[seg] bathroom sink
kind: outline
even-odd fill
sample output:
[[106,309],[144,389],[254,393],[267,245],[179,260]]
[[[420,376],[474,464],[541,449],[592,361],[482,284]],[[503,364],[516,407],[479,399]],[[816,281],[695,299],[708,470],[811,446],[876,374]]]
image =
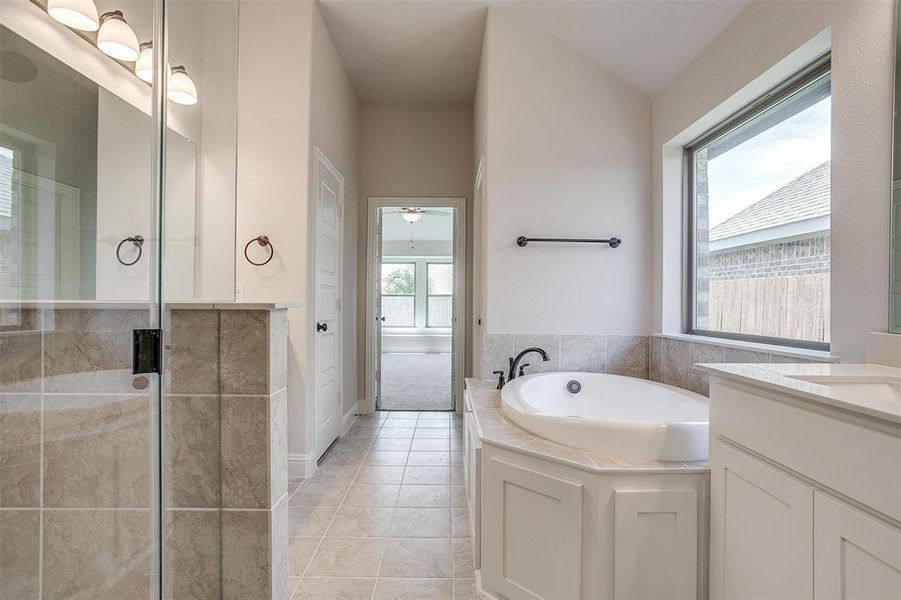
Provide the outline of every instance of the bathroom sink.
[[828,387],[831,394],[839,398],[851,401],[865,399],[883,404],[891,405],[895,403],[901,404],[901,376],[881,375],[798,375],[786,375],[788,378]]

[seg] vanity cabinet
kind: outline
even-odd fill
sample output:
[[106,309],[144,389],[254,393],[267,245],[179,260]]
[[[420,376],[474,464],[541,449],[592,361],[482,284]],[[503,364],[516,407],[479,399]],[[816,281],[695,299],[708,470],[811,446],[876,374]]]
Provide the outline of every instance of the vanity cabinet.
[[711,560],[710,593],[712,599],[901,599],[901,428],[892,423],[839,410],[804,399],[713,376],[711,380]]
[[480,537],[481,517],[480,496],[481,480],[480,465],[481,445],[476,422],[474,418],[468,394],[464,394],[464,457],[463,461],[466,490],[466,498],[469,511],[472,532],[474,559],[474,569],[479,571],[481,563],[481,550]]

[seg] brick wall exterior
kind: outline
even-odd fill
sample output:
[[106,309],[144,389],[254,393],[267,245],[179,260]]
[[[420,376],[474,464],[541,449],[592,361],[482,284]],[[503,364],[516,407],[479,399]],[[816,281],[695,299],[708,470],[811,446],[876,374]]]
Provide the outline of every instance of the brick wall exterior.
[[830,237],[828,232],[817,236],[767,245],[717,251],[709,253],[709,269],[706,275],[711,279],[732,279],[802,275],[829,272],[830,258]]

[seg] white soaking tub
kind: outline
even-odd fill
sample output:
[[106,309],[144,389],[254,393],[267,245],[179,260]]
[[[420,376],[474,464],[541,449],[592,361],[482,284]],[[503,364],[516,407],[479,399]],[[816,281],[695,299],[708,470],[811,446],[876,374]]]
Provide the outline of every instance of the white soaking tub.
[[[530,375],[517,378],[505,385],[501,393],[502,407],[506,415],[518,425],[539,436],[570,446],[594,452],[629,458],[669,461],[692,461],[708,459],[708,400],[703,396],[671,386],[631,377],[592,373],[558,372]],[[569,390],[581,386],[581,390],[575,393]]]

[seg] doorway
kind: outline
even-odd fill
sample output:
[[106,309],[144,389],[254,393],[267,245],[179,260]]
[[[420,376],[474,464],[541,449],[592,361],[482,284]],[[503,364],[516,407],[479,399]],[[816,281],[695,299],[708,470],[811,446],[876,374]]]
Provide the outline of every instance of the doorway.
[[457,407],[462,393],[463,337],[463,246],[464,200],[447,198],[369,198],[369,248],[367,280],[369,284],[367,298],[368,324],[367,397],[373,409],[391,411],[450,411]]

